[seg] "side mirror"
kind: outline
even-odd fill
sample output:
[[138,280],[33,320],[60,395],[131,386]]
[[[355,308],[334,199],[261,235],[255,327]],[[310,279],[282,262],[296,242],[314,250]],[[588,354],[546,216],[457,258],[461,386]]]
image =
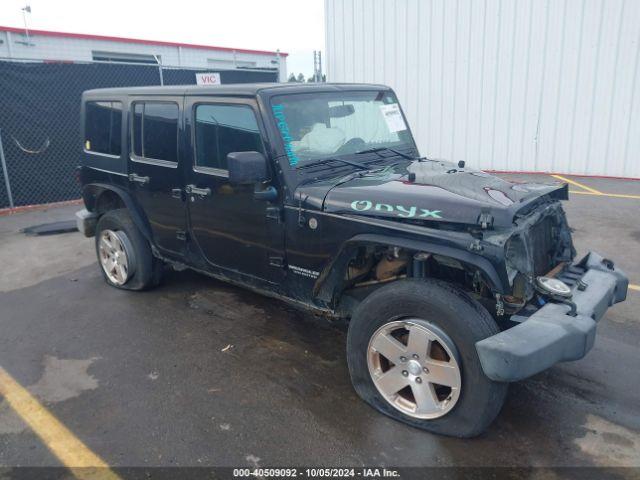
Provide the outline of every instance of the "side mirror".
[[254,151],[247,151],[243,152],[232,152],[227,155],[227,163],[229,174],[229,181],[233,184],[251,184],[264,182],[269,179],[267,167],[267,159],[262,153]]

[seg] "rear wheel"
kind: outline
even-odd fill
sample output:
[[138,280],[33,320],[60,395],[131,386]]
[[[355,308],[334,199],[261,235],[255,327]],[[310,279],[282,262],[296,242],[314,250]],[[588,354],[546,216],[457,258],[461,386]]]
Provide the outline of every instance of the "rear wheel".
[[365,401],[384,414],[415,427],[446,435],[465,437],[477,436],[495,419],[503,404],[508,384],[493,381],[484,375],[475,348],[475,342],[500,332],[494,320],[483,307],[465,293],[443,282],[428,279],[401,281],[382,287],[364,300],[355,311],[349,327],[347,353],[350,372],[355,390]]
[[95,245],[99,263],[105,280],[111,285],[117,288],[132,290],[141,290],[155,286],[160,282],[162,271],[162,262],[153,257],[150,246],[148,242],[131,219],[126,209],[117,209],[105,213],[98,222],[96,229]]
[[109,282],[116,286],[123,286],[135,273],[135,269],[136,265],[133,247],[128,237],[124,231],[117,231],[106,229],[101,231],[98,241],[98,255],[101,266],[106,277]]

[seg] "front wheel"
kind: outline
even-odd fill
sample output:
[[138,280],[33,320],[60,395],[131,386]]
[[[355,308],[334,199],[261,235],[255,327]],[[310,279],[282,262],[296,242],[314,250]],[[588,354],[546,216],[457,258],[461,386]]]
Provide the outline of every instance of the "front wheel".
[[437,433],[460,437],[470,437],[480,434],[495,418],[503,405],[508,384],[493,381],[484,375],[475,347],[476,342],[499,332],[497,325],[485,309],[465,293],[445,283],[430,279],[400,281],[384,286],[365,299],[355,311],[349,326],[347,352],[350,373],[355,390],[365,401],[384,414],[413,426]]

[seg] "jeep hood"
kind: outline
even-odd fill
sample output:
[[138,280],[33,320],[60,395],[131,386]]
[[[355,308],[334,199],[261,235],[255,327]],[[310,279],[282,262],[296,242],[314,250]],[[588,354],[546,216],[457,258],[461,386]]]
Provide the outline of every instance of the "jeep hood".
[[357,171],[339,179],[324,180],[301,186],[296,192],[297,202],[307,208],[322,210],[327,212],[401,220],[405,219],[464,224],[478,224],[486,222],[496,227],[508,227],[513,225],[514,217],[528,206],[545,196],[555,199],[567,199],[567,185],[558,183],[553,184],[523,183],[508,181],[481,171],[457,167],[454,163],[432,160],[404,162],[372,172]]

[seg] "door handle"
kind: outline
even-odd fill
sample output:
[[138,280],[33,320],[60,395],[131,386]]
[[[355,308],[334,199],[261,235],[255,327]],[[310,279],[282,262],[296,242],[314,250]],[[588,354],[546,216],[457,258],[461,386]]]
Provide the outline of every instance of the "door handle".
[[273,186],[269,186],[263,190],[254,191],[254,199],[264,201],[274,201],[278,199],[278,192]]
[[145,184],[149,183],[150,179],[150,177],[146,176],[140,176],[134,173],[130,173],[128,177],[130,181],[144,185]]
[[185,189],[188,194],[191,194],[201,196],[207,196],[211,195],[211,189],[207,187],[208,188],[199,188],[194,185],[187,185]]

